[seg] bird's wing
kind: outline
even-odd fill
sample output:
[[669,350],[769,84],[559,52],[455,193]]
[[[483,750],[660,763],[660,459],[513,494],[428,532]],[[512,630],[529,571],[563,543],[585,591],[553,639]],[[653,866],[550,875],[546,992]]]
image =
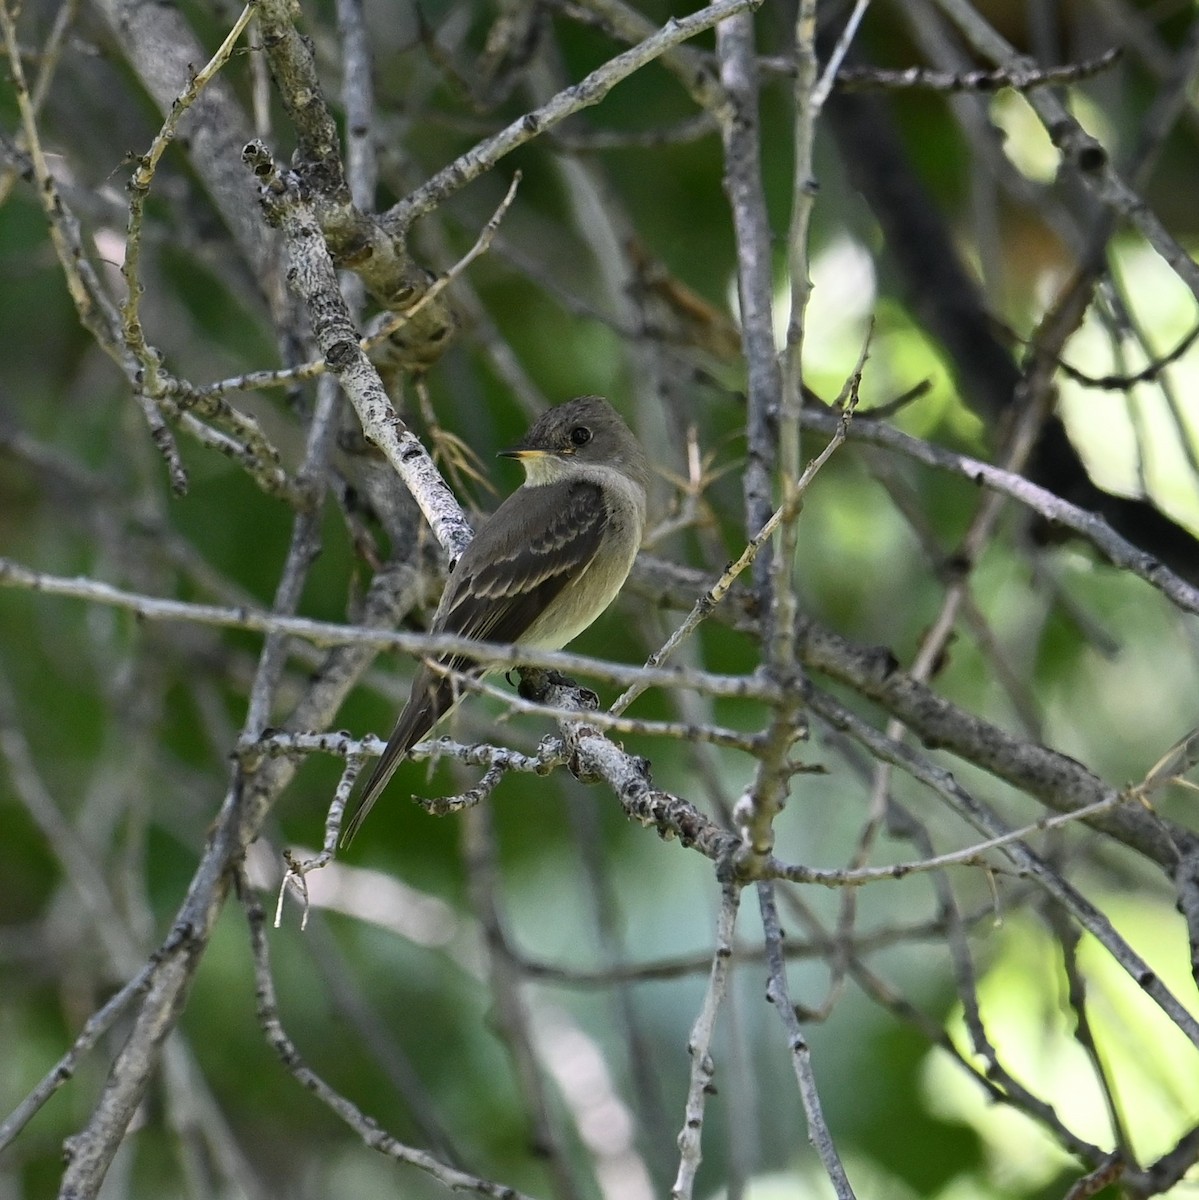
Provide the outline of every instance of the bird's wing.
[[[480,530],[455,568],[433,624],[433,630],[493,642],[517,642],[566,584],[591,562],[600,547],[609,517],[599,486],[585,480],[519,488]],[[456,702],[456,681],[420,665],[408,701],[367,783],[341,843],[347,847],[408,750],[431,730]],[[481,670],[471,660],[450,655],[441,661],[452,670],[478,674]]]
[[576,481],[521,488],[483,527],[454,572],[438,628],[443,631],[492,642],[519,642],[532,624],[564,587],[592,561],[601,545],[609,518],[600,487],[588,481]]

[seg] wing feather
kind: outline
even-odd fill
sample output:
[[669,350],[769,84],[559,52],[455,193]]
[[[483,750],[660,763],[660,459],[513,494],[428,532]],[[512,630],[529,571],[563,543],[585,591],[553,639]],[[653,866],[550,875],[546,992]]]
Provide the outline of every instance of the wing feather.
[[456,568],[435,628],[478,639],[499,642],[517,642],[561,590],[589,564],[599,550],[609,519],[600,488],[587,480],[523,488],[513,495],[481,530]]

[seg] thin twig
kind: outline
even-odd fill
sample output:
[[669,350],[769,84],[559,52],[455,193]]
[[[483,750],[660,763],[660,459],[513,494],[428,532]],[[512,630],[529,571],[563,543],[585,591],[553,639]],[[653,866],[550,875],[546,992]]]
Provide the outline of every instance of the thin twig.
[[673,18],[654,35],[605,63],[534,111],[521,117],[444,168],[384,215],[384,224],[390,230],[402,233],[417,219],[431,211],[460,188],[488,171],[504,156],[574,113],[600,102],[616,84],[681,43],[735,15],[757,8],[762,0],[721,0],[682,18]]
[[786,1033],[789,1051],[807,1121],[808,1139],[818,1153],[838,1200],[855,1200],[855,1196],[829,1131],[817,1089],[809,1046],[790,996],[782,947],[783,935],[778,916],[773,883],[760,881],[757,886],[765,940],[768,971],[767,998],[774,1006]]
[[[719,605],[739,576],[754,560],[759,552],[770,540],[781,521],[787,519],[788,504],[778,507],[766,523],[748,543],[736,560],[728,566],[717,581],[701,596],[685,619],[662,645],[646,661],[645,667],[657,667],[671,657],[675,651]],[[816,475],[843,441],[856,405],[856,389],[843,411],[835,432],[821,452],[807,465],[789,501],[797,510],[808,487]],[[609,711],[613,716],[623,713],[634,700],[645,691],[647,684],[633,684],[611,705]]]
[[12,1111],[0,1126],[0,1152],[9,1146],[41,1108],[61,1087],[72,1079],[82,1058],[89,1053],[135,1000],[146,993],[157,965],[156,957],[151,959],[99,1008],[90,1016],[69,1049]]
[[136,166],[128,185],[129,207],[124,260],[121,271],[127,286],[127,294],[121,309],[122,327],[126,345],[141,365],[145,390],[152,397],[164,389],[159,374],[160,356],[146,342],[140,318],[140,303],[143,291],[140,273],[140,257],[145,206],[160,158],[175,138],[180,121],[211,80],[230,58],[253,13],[253,5],[247,4],[223,42],[205,66],[193,74],[170,108],[167,117],[147,152],[136,160]]
[[740,898],[740,886],[730,881],[723,886],[707,989],[687,1043],[691,1064],[683,1127],[678,1136],[680,1155],[678,1171],[671,1193],[672,1200],[691,1200],[696,1176],[702,1160],[702,1134],[707,1096],[713,1091],[712,1082],[716,1071],[711,1052],[717,1018],[727,990],[733,954],[735,927]]
[[78,598],[128,610],[146,619],[189,622],[270,633],[279,632],[324,646],[351,645],[398,649],[419,657],[444,656],[464,657],[496,669],[532,665],[566,674],[580,674],[623,686],[642,681],[655,685],[690,688],[714,695],[772,701],[780,696],[777,687],[766,680],[672,667],[655,668],[627,666],[572,653],[538,651],[525,647],[497,645],[444,634],[428,635],[283,616],[262,610],[198,604],[139,595],[87,578],[68,579],[30,570],[0,557],[0,586],[14,586],[40,592]]
[[[1156,558],[1122,537],[1101,517],[1064,500],[1052,492],[1000,467],[917,439],[887,425],[858,416],[848,433],[848,439],[882,446],[927,465],[954,473],[1008,496],[1050,522],[1072,530],[1094,546],[1110,563],[1135,575],[1156,588],[1183,611],[1199,614],[1199,589],[1184,580]],[[803,424],[831,435],[836,430],[837,414],[808,405],[803,409]]]
[[[1105,948],[1113,959],[1195,1045],[1199,1047],[1199,1020],[1189,1012],[1139,954],[1120,936],[1109,919],[1060,874],[1051,868],[1022,841],[1004,845],[1003,851],[1026,873],[1069,911]],[[813,694],[809,701],[816,712],[866,747],[879,760],[890,762],[929,787],[976,828],[995,838],[1008,834],[999,818],[953,778],[951,773],[933,764],[903,745],[878,732],[831,697]]]
[[282,1025],[270,962],[264,913],[243,873],[239,871],[238,889],[247,920],[254,965],[257,1012],[264,1036],[290,1074],[308,1091],[314,1095],[363,1140],[364,1144],[397,1162],[417,1167],[449,1189],[466,1191],[500,1200],[533,1200],[523,1192],[467,1173],[438,1160],[435,1156],[400,1142],[351,1102],[331,1087],[305,1063]]
[[[1000,69],[963,71],[944,71],[918,66],[897,70],[874,67],[840,67],[835,78],[835,89],[847,91],[886,90],[929,90],[948,93],[973,92],[988,93],[1006,89],[1024,93],[1037,88],[1064,86],[1091,78],[1114,66],[1122,57],[1124,50],[1117,46],[1094,58],[1060,65],[1038,66],[1034,69]],[[766,60],[769,67],[785,71],[794,70],[787,60]]]

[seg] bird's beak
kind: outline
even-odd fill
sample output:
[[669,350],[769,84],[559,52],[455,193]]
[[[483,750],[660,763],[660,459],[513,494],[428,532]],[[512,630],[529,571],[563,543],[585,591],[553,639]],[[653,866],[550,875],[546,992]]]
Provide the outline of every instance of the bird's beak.
[[547,456],[548,452],[540,449],[533,449],[517,446],[498,452],[498,456],[511,458],[521,460],[526,460],[543,458]]

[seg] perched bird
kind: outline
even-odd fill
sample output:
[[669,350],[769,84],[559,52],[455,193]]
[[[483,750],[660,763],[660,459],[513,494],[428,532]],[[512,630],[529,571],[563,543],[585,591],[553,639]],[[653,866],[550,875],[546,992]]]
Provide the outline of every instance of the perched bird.
[[[516,446],[500,453],[520,460],[527,479],[487,520],[451,572],[429,631],[550,650],[562,648],[593,622],[611,602],[626,579],[640,545],[645,521],[649,466],[639,443],[617,412],[600,396],[583,396],[545,411]],[[408,751],[452,708],[457,699],[454,680],[422,663],[417,671],[407,703],[366,786],[342,843],[347,846]],[[464,657],[449,655],[436,660],[453,671],[479,675],[485,670]]]

